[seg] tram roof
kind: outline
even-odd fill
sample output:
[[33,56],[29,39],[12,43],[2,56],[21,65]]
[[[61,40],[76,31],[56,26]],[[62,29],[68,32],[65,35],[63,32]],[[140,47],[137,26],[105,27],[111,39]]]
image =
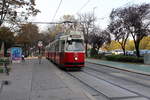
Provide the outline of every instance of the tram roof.
[[84,39],[83,34],[81,32],[75,31],[70,32],[69,34],[61,36],[60,37],[59,39],[63,40],[68,38],[69,37],[73,39]]
[[[84,39],[84,37],[82,33],[80,32],[71,32],[68,34],[64,35],[64,33],[58,33],[62,35],[57,35],[57,39],[55,36],[55,40],[49,43],[46,47],[47,48],[48,48],[52,45],[54,45],[57,41],[61,40],[65,40],[69,37],[72,39]],[[80,37],[79,38],[79,36],[80,36]]]

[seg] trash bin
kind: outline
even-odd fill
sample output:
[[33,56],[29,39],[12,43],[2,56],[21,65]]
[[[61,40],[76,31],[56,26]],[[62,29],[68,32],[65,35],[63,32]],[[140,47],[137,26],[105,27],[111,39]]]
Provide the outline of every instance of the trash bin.
[[144,57],[144,64],[150,64],[150,54],[145,54]]

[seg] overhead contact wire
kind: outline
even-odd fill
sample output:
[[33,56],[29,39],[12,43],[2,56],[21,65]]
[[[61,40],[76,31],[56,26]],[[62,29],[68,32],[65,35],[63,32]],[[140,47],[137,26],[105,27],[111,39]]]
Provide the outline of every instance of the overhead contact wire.
[[52,20],[53,21],[56,16],[57,13],[62,3],[62,0],[60,0],[60,3],[59,4],[53,17]]
[[78,13],[79,12],[84,8],[85,8],[90,1],[91,0],[89,0],[76,12]]

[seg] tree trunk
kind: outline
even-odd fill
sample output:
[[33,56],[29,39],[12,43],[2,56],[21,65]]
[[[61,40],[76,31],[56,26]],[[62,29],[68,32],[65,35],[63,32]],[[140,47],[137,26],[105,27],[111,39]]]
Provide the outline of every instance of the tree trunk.
[[125,47],[125,42],[123,45],[123,43],[118,41],[118,42],[120,45],[123,51],[123,54],[126,55],[125,50],[126,52]]
[[86,57],[88,57],[87,47],[88,43],[85,43],[85,49]]
[[0,28],[2,24],[2,23],[1,19],[0,22]]
[[135,43],[136,55],[138,57],[140,57],[139,44],[141,42],[137,41]]
[[125,56],[126,55],[125,48],[122,48],[124,55]]

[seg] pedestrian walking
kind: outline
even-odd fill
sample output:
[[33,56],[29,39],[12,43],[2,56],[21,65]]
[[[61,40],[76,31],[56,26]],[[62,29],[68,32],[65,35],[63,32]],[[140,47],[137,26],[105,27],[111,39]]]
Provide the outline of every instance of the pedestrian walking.
[[42,55],[40,55],[38,56],[39,64],[41,64]]
[[9,70],[7,66],[7,63],[4,63],[4,72],[7,74],[5,75],[9,75]]
[[22,62],[25,62],[25,57],[22,53]]

